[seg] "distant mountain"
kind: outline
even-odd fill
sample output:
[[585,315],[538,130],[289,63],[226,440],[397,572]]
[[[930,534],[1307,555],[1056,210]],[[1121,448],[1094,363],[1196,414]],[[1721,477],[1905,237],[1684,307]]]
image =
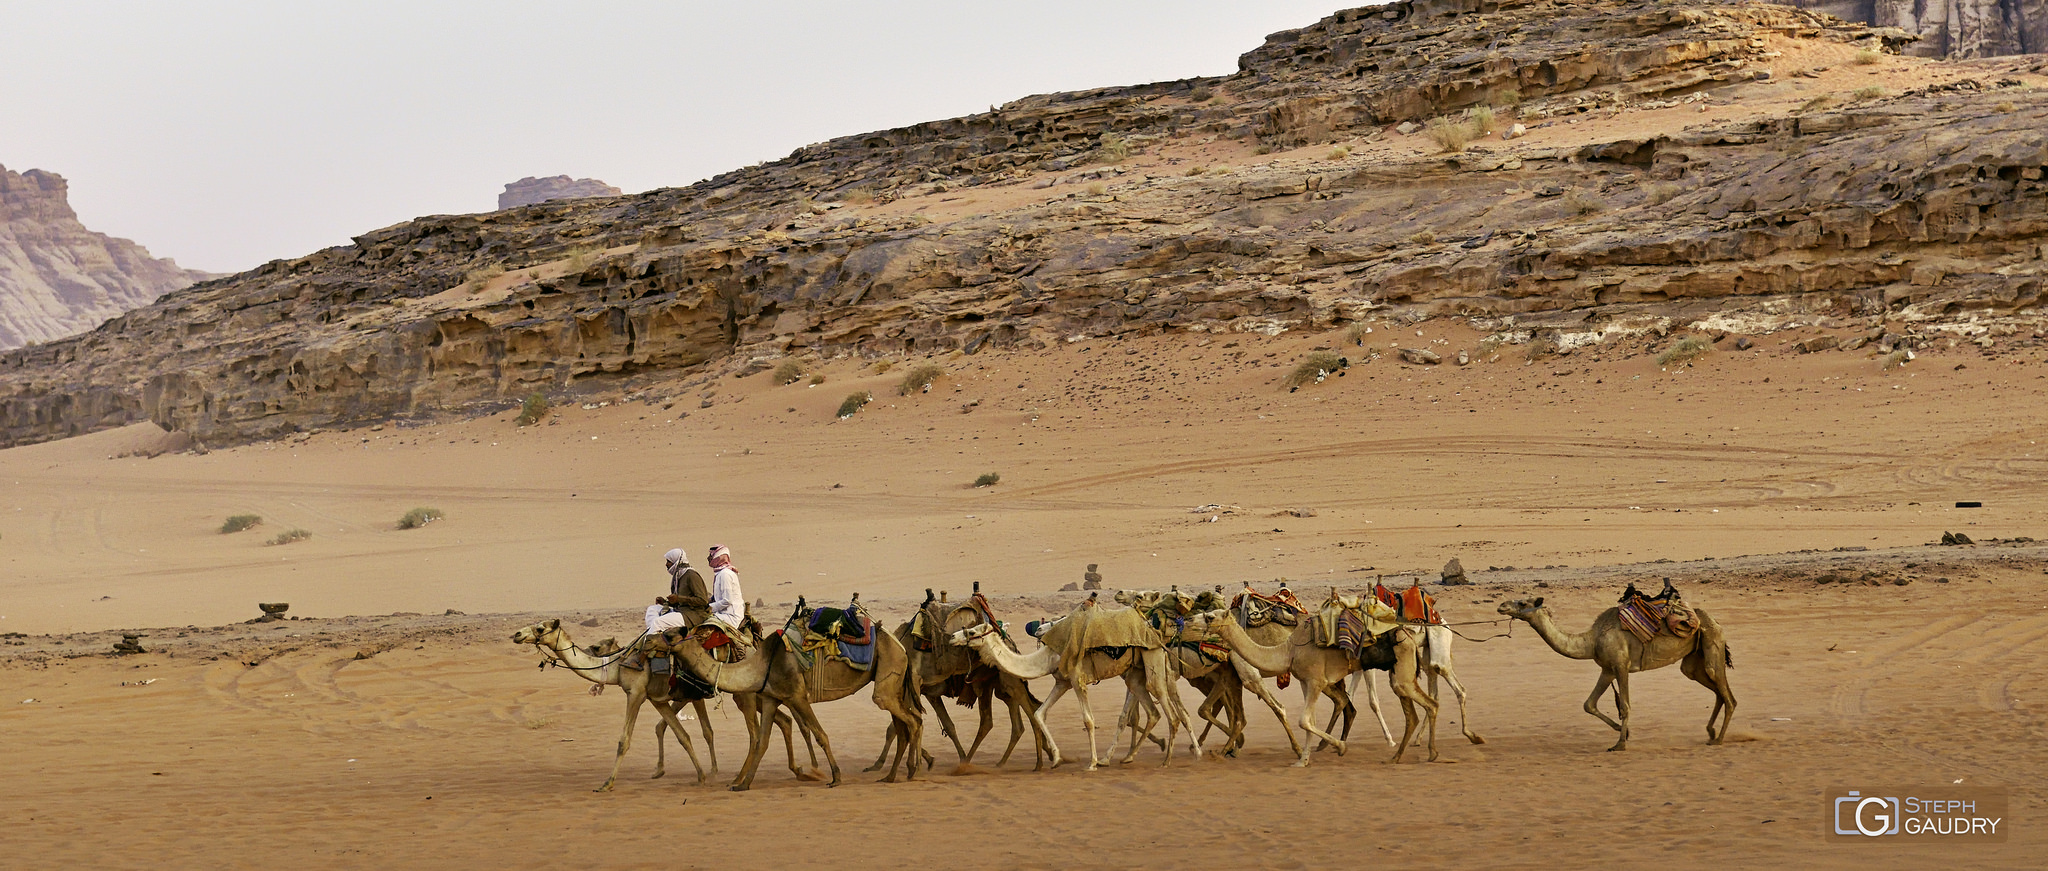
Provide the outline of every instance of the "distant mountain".
[[505,191],[498,197],[498,209],[502,210],[554,200],[572,198],[618,196],[622,194],[621,190],[596,179],[571,179],[567,174],[545,178],[527,177],[505,186]]
[[1895,27],[1919,35],[1922,39],[1905,50],[1907,54],[1941,58],[1972,58],[2048,52],[2048,0],[1790,0],[1793,5],[1872,25]]
[[137,243],[91,231],[80,223],[67,201],[67,182],[59,175],[39,170],[17,173],[0,168],[0,350],[49,341],[85,332],[120,314],[152,302],[164,294],[215,276],[209,273],[183,269],[170,259],[157,259]]

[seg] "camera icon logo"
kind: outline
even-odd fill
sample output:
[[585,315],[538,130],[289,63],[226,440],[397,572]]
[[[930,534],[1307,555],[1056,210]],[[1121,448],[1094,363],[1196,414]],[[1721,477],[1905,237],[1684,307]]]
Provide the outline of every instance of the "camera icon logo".
[[1834,833],[1840,835],[1861,835],[1873,837],[1900,834],[1902,823],[1902,802],[1896,797],[1862,796],[1856,790],[1834,800]]

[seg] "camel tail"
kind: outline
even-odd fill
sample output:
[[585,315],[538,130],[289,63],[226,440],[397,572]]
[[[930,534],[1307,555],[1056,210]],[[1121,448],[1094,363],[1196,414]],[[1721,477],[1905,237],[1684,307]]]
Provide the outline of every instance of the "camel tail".
[[1724,655],[1724,662],[1727,667],[1733,667],[1732,654],[1732,649],[1724,645],[1723,649]]

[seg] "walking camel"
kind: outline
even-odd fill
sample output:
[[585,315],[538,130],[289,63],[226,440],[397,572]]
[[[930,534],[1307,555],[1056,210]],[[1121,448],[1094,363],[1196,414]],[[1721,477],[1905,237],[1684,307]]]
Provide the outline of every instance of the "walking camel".
[[[675,652],[689,670],[724,691],[756,693],[762,703],[762,713],[772,716],[782,707],[788,707],[799,724],[809,731],[823,748],[831,771],[830,786],[840,785],[841,772],[828,735],[813,712],[813,705],[845,698],[871,685],[873,702],[892,716],[892,727],[904,729],[904,749],[911,753],[905,779],[915,779],[922,734],[921,705],[907,678],[907,658],[901,644],[888,632],[875,631],[875,656],[870,666],[863,671],[830,656],[818,655],[813,668],[806,668],[788,637],[790,633],[802,634],[802,621],[810,615],[799,600],[799,610],[784,631],[748,639],[748,656],[736,663],[719,662],[697,641],[714,628],[707,624],[690,629]],[[729,786],[734,792],[749,789],[768,744],[766,731],[753,728],[749,753],[742,770]],[[884,782],[897,782],[894,764]]]
[[[676,716],[680,701],[692,701],[716,772],[715,746],[704,700],[670,698],[667,679],[650,681],[646,670],[623,667],[624,654],[614,650],[601,657],[576,645],[556,618],[521,628],[511,638],[516,643],[533,644],[553,661],[594,684],[594,691],[608,685],[619,685],[626,694],[627,711],[611,774],[597,792],[612,791],[624,756],[629,749],[642,703],[651,703],[660,718],[657,724],[657,765],[653,779],[665,775],[665,730],[672,728],[696,768],[700,785],[705,779],[705,770],[698,763],[693,747]],[[789,717],[777,715],[773,723],[782,728],[791,770],[801,779],[815,779],[797,766]],[[755,730],[757,705],[751,695],[737,692],[734,696],[750,734]],[[815,751],[812,751],[811,764],[816,765]],[[805,735],[808,748],[811,738]]]
[[[1201,606],[1221,604],[1214,592],[1190,596],[1177,590],[1167,592],[1149,591],[1117,591],[1114,600],[1143,612],[1156,628],[1169,616],[1189,620],[1189,624],[1168,642],[1169,667],[1205,696],[1195,715],[1207,722],[1200,737],[1205,738],[1210,727],[1220,729],[1228,738],[1224,753],[1234,756],[1243,743],[1247,719],[1242,701],[1242,691],[1249,687],[1276,716],[1296,756],[1301,749],[1282,704],[1267,691],[1257,671],[1234,654],[1215,662],[1202,654],[1192,639],[1213,637],[1205,621],[1192,619],[1194,614],[1213,609]],[[1143,700],[1135,693],[1126,695],[1125,716],[1134,726],[1133,742],[1138,741],[1134,710]],[[1143,731],[1148,738],[1156,716],[1147,704],[1148,721]],[[1217,709],[1222,709],[1229,721],[1227,725],[1216,721]]]
[[[1188,728],[1192,749],[1198,759],[1202,751],[1192,729],[1187,727],[1187,714],[1169,682],[1166,652],[1159,646],[1146,648],[1136,642],[1157,636],[1134,611],[1097,609],[1091,599],[1041,634],[1042,647],[1030,654],[1016,653],[1000,642],[993,626],[983,623],[952,634],[952,642],[974,648],[988,664],[1026,681],[1051,674],[1055,677],[1054,691],[1031,715],[1049,747],[1054,768],[1064,761],[1043,716],[1068,691],[1075,693],[1090,740],[1090,762],[1086,770],[1094,770],[1109,760],[1099,757],[1096,731],[1086,687],[1111,677],[1125,676],[1128,688],[1164,702],[1169,728],[1164,765],[1171,762],[1171,744],[1179,729]],[[1090,643],[1106,637],[1122,643],[1116,656]],[[1137,743],[1133,741],[1124,763],[1136,757]]]
[[[1541,596],[1533,599],[1502,602],[1497,609],[1500,614],[1527,622],[1553,650],[1571,659],[1590,659],[1600,666],[1601,674],[1583,708],[1619,733],[1618,741],[1608,751],[1624,751],[1629,737],[1630,699],[1627,676],[1632,672],[1651,671],[1677,662],[1684,675],[1715,692],[1715,703],[1706,725],[1710,745],[1723,744],[1736,702],[1726,671],[1733,663],[1722,629],[1703,609],[1693,609],[1700,627],[1687,639],[1660,632],[1645,644],[1621,624],[1618,607],[1609,607],[1597,617],[1585,632],[1567,633],[1556,625]],[[1598,707],[1598,700],[1612,685],[1619,720],[1607,716]]]
[[[1314,726],[1315,701],[1359,667],[1359,658],[1338,647],[1319,647],[1312,642],[1312,622],[1305,620],[1295,628],[1285,644],[1268,646],[1257,643],[1224,611],[1210,612],[1210,623],[1233,652],[1268,677],[1289,674],[1302,683],[1304,707],[1299,724],[1303,730],[1333,745],[1341,756],[1347,747],[1342,739]],[[1391,682],[1407,717],[1404,733],[1392,761],[1399,763],[1416,732],[1419,720],[1415,707],[1419,706],[1429,715],[1429,761],[1438,761],[1434,738],[1437,709],[1434,699],[1422,693],[1416,683],[1421,635],[1411,628],[1403,627],[1391,631],[1397,660]],[[1310,753],[1304,744],[1295,767],[1309,765]]]
[[[1424,632],[1420,665],[1429,680],[1428,693],[1434,699],[1439,699],[1438,682],[1440,676],[1452,689],[1458,700],[1460,732],[1473,744],[1484,744],[1485,740],[1472,729],[1466,707],[1468,694],[1456,676],[1451,654],[1452,630],[1445,625],[1427,625],[1422,628]],[[1361,649],[1361,670],[1352,676],[1352,696],[1356,698],[1356,685],[1362,681],[1365,685],[1364,696],[1380,724],[1388,744],[1392,746],[1394,742],[1380,713],[1376,692],[1375,671],[1390,671],[1396,664],[1392,643]]]
[[[975,600],[950,604],[927,588],[927,599],[913,618],[899,625],[894,634],[905,649],[917,690],[930,702],[945,735],[954,743],[961,765],[970,764],[993,726],[993,704],[998,698],[1008,705],[1011,727],[1009,744],[998,762],[999,768],[1007,763],[1029,722],[1034,738],[1035,771],[1045,768],[1045,743],[1027,714],[1040,703],[1025,681],[982,662],[973,649],[952,643],[952,634],[990,620],[983,607],[975,604]],[[971,746],[964,746],[945,705],[949,685],[965,687],[960,704],[980,708],[979,728]],[[892,728],[877,759],[868,771],[880,770],[900,732]],[[931,645],[931,650],[919,650],[917,643],[920,638]],[[921,621],[923,634],[913,637]],[[979,581],[974,588],[979,595]]]

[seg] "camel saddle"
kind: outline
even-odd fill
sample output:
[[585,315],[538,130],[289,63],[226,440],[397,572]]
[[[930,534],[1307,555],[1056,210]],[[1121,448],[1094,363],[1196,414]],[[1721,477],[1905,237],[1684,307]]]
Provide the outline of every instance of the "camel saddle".
[[817,607],[803,622],[805,638],[799,649],[809,655],[821,650],[829,657],[839,659],[860,670],[865,670],[872,665],[876,640],[872,620],[854,604],[844,609]]
[[1250,628],[1275,623],[1285,626],[1297,626],[1306,610],[1290,590],[1282,587],[1278,593],[1272,596],[1261,595],[1248,589],[1232,599],[1230,607],[1243,627]]
[[1698,616],[1667,581],[1664,590],[1656,596],[1643,595],[1632,582],[1619,600],[1617,614],[1620,624],[1647,645],[1657,634],[1668,634],[1679,639],[1688,639],[1699,629]]
[[1311,640],[1316,646],[1342,649],[1352,656],[1385,633],[1397,628],[1394,610],[1372,597],[1359,595],[1340,596],[1333,593],[1316,614],[1312,627]]
[[683,631],[689,641],[697,644],[719,662],[732,663],[744,660],[748,653],[747,646],[721,623],[715,620],[707,620]]
[[1394,611],[1399,620],[1406,623],[1441,624],[1443,620],[1436,607],[1436,602],[1433,596],[1421,588],[1418,581],[1409,588],[1397,591],[1388,588],[1383,584],[1376,583],[1373,590],[1374,598]]

